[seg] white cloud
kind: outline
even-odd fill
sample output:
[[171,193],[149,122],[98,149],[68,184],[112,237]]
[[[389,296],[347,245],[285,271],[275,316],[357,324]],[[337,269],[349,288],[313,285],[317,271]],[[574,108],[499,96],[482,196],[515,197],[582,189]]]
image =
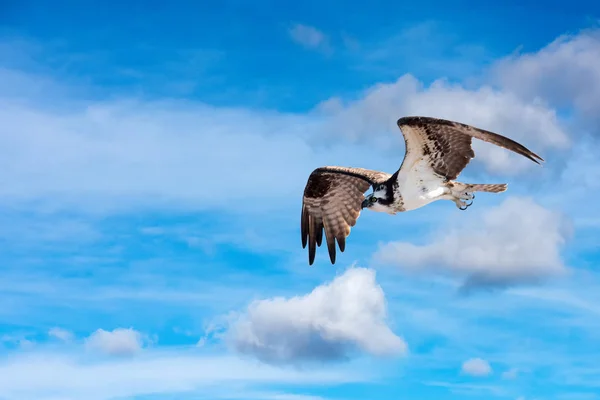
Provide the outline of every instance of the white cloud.
[[21,349],[27,350],[33,348],[36,344],[35,342],[27,338],[23,335],[18,335],[5,334],[0,337],[0,342],[9,343]]
[[527,101],[540,98],[557,107],[570,107],[574,106],[584,115],[589,117],[598,118],[597,111],[600,107],[600,29],[584,30],[577,35],[563,35],[537,52],[518,54],[508,57],[496,63],[492,69],[493,78],[503,87],[517,94]]
[[316,28],[311,26],[300,24],[296,24],[289,29],[289,33],[292,39],[297,43],[305,47],[310,49],[314,49],[329,50],[329,40],[327,36],[322,32]]
[[48,335],[53,338],[60,340],[64,342],[71,342],[74,338],[74,337],[73,333],[67,330],[57,327],[53,327],[48,331]]
[[432,272],[428,267],[445,269],[451,272],[467,276],[466,287],[481,285],[501,285],[535,281],[542,278],[563,274],[566,270],[560,252],[567,239],[566,222],[563,215],[545,208],[529,198],[509,197],[498,206],[466,216],[467,220],[453,223],[449,221],[435,234],[429,243],[421,245],[403,242],[393,242],[380,246],[375,255],[375,261],[398,266],[409,271]]
[[[520,141],[543,156],[548,149],[564,149],[570,143],[553,111],[539,104],[525,102],[508,93],[495,91],[488,87],[472,90],[438,81],[427,88],[408,74],[393,83],[373,86],[361,99],[346,105],[339,99],[328,99],[309,114],[291,114],[210,106],[194,102],[174,101],[155,102],[127,99],[104,102],[78,102],[69,96],[69,91],[59,87],[51,92],[53,107],[39,106],[49,102],[45,92],[35,92],[25,100],[15,98],[16,87],[9,92],[0,87],[0,157],[4,168],[0,168],[0,201],[4,204],[35,204],[36,208],[111,212],[143,207],[206,208],[272,208],[295,196],[302,188],[310,171],[319,165],[344,164],[378,168],[382,154],[391,171],[401,163],[403,142],[395,121],[403,115],[418,114],[454,119],[497,131]],[[502,149],[475,141],[477,155],[474,165],[482,161],[490,172],[513,173],[538,165]],[[19,86],[37,88],[38,77],[19,73]],[[375,161],[372,156],[373,148],[386,149]],[[0,70],[0,80],[11,75],[11,71]],[[358,139],[368,141],[368,145],[353,143]],[[230,182],[235,182],[235,191],[229,188]]]
[[[346,368],[313,368],[309,371],[300,371],[296,369],[283,369],[226,356],[216,357],[206,356],[191,348],[182,348],[170,351],[151,351],[139,357],[102,360],[77,357],[72,355],[40,352],[14,355],[10,357],[0,358],[0,383],[3,399],[10,400],[32,399],[47,400],[60,398],[65,400],[78,399],[103,400],[153,395],[195,393],[199,392],[212,398],[238,398],[241,394],[264,391],[267,384],[286,384],[323,385],[362,381],[370,374]],[[271,398],[285,398],[285,394],[270,393]]]
[[269,362],[292,362],[311,360],[333,360],[349,358],[357,349],[375,355],[386,355],[403,354],[407,349],[405,342],[393,333],[386,324],[386,307],[384,294],[380,286],[376,283],[374,270],[360,268],[351,268],[331,282],[317,287],[309,294],[291,298],[278,298],[256,301],[250,304],[246,314],[233,325],[230,332],[233,344],[239,352],[253,355],[262,360]]
[[473,358],[464,362],[462,365],[461,371],[465,374],[478,377],[491,375],[492,369],[488,362],[480,358]]
[[505,379],[516,379],[518,375],[519,371],[520,370],[516,368],[512,368],[508,370],[503,372],[502,374],[502,378]]
[[[570,140],[559,123],[555,111],[535,102],[525,102],[509,92],[496,91],[489,87],[484,86],[476,90],[468,90],[459,85],[453,85],[441,80],[433,83],[427,87],[410,75],[404,75],[395,82],[388,84],[379,84],[369,89],[362,99],[345,104],[338,98],[329,99],[318,106],[318,110],[331,119],[325,121],[326,131],[353,141],[375,140],[373,135],[384,134],[389,138],[388,145],[404,145],[396,122],[399,117],[409,115],[423,115],[454,120],[497,132],[520,142],[544,158],[544,150],[553,149],[565,150],[570,146]],[[493,145],[474,140],[473,146],[477,155],[473,163],[483,162],[488,171],[504,174],[520,172],[536,165],[522,157]],[[398,155],[398,166],[402,160]]]
[[19,340],[18,344],[21,349],[27,350],[31,349],[35,346],[35,342],[24,338]]
[[[91,203],[102,207],[121,204],[176,204],[196,207],[200,204],[222,207],[231,198],[251,201],[264,195],[262,190],[274,181],[284,181],[287,174],[302,185],[308,172],[302,168],[313,155],[299,135],[294,135],[298,126],[295,116],[253,114],[240,110],[215,109],[208,106],[170,103],[148,104],[133,102],[105,104],[91,104],[86,107],[59,113],[0,100],[0,117],[3,121],[0,131],[0,154],[6,166],[0,173],[2,202],[37,202],[41,199],[56,205]],[[274,195],[287,196],[295,189],[293,183],[288,187],[280,185]],[[223,186],[223,182],[230,182],[235,178],[236,191]],[[258,149],[251,153],[248,148]]]
[[138,332],[130,328],[117,328],[111,331],[106,331],[102,329],[99,329],[90,335],[85,342],[87,348],[95,351],[99,351],[108,355],[125,356],[133,355],[139,352],[142,348],[142,335]]
[[[28,101],[16,100],[0,89],[0,160],[0,202],[4,207],[34,205],[36,210],[57,211],[61,210],[112,213],[144,208],[180,209],[269,209],[294,204],[297,195],[302,189],[311,170],[318,166],[333,163],[354,163],[365,166],[371,157],[364,149],[340,143],[323,151],[310,146],[307,137],[323,128],[322,120],[312,115],[296,115],[265,111],[252,111],[239,108],[221,108],[193,102],[179,101],[156,102],[133,100],[82,103],[58,94],[50,100],[42,96]],[[52,108],[37,105],[53,101]]]

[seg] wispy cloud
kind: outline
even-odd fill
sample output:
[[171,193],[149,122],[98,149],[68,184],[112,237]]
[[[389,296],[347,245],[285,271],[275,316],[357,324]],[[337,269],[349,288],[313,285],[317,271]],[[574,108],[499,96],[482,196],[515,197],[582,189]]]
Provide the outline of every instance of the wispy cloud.
[[442,387],[447,388],[450,392],[470,396],[500,396],[505,397],[507,396],[506,392],[502,387],[492,384],[461,383],[454,383],[438,381],[429,381],[424,384],[431,386]]
[[73,341],[74,337],[73,333],[67,330],[57,327],[53,327],[48,331],[48,335],[51,337],[67,343]]
[[126,398],[147,395],[194,393],[199,390],[206,394],[211,393],[227,398],[238,396],[243,393],[260,391],[263,384],[286,384],[323,385],[364,380],[351,370],[314,368],[309,371],[282,369],[226,356],[216,357],[199,353],[190,348],[183,348],[170,351],[152,351],[142,357],[105,360],[82,358],[74,354],[46,353],[42,352],[22,354],[0,360],[0,382],[3,398],[10,400],[33,398],[43,400],[60,398],[106,400],[114,398]]
[[508,370],[507,370],[502,373],[502,378],[505,379],[515,379],[517,378],[519,373],[519,369],[517,368],[512,368]]
[[387,78],[399,76],[408,72],[414,75],[439,78],[444,77],[461,79],[475,75],[482,65],[492,61],[494,56],[486,46],[473,37],[461,37],[457,30],[450,28],[440,21],[428,20],[406,24],[402,29],[395,30],[389,35],[362,43],[360,52],[356,52],[356,57],[351,59],[353,68]]
[[465,374],[478,377],[491,375],[492,369],[490,365],[487,361],[480,358],[473,358],[466,361],[462,364],[461,371]]
[[314,27],[307,25],[296,23],[289,30],[289,34],[292,40],[306,48],[325,52],[329,52],[332,50],[330,45],[328,36],[318,29]]

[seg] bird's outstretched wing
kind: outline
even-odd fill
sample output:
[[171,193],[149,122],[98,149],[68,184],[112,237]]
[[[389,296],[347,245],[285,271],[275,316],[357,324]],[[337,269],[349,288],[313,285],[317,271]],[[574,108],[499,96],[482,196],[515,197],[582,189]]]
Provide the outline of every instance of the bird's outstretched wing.
[[400,175],[407,174],[418,161],[424,160],[433,171],[449,180],[455,180],[461,172],[475,155],[471,145],[472,138],[476,138],[505,148],[521,155],[539,164],[543,159],[522,145],[504,136],[468,125],[453,121],[428,117],[410,116],[401,118],[397,122],[404,137],[406,146],[406,154],[399,171]]
[[301,226],[302,248],[309,247],[309,265],[313,264],[316,252],[316,247],[321,245],[324,229],[331,263],[335,265],[336,253],[335,245],[336,239],[341,253],[345,248],[345,240],[359,217],[364,194],[370,187],[386,181],[391,175],[383,172],[358,168],[327,166],[315,169],[309,177],[304,192],[302,205]]

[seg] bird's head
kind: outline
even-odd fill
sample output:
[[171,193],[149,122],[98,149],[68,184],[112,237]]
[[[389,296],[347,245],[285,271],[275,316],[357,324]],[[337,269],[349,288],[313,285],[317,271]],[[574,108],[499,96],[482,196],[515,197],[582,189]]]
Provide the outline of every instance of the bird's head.
[[381,185],[378,187],[376,187],[374,191],[370,194],[366,196],[362,203],[361,207],[362,209],[367,208],[373,211],[379,212],[383,212],[391,214],[395,214],[395,211],[391,207],[392,202],[388,195],[388,191],[386,185]]

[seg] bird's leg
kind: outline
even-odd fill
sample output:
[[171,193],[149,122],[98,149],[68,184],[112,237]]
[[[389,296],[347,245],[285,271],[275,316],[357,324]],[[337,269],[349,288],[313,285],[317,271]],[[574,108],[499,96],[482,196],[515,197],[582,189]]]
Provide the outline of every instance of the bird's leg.
[[472,202],[475,198],[475,194],[473,193],[465,192],[461,192],[458,197],[462,200],[470,201]]

